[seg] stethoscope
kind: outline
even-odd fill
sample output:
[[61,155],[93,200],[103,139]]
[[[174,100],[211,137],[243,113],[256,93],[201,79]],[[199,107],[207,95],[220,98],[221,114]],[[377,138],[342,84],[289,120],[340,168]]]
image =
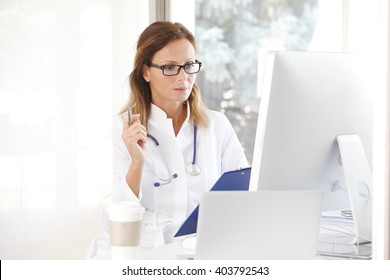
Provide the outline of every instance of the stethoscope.
[[[158,187],[162,185],[168,184],[174,179],[178,177],[178,173],[172,173],[170,169],[165,156],[160,147],[160,144],[156,138],[150,134],[147,134],[147,138],[153,142],[156,146],[160,154],[164,164],[168,172],[168,178],[162,178],[155,173],[153,169],[154,168],[149,168],[153,174],[159,181],[154,183],[154,187]],[[193,153],[192,162],[187,163],[186,166],[186,173],[192,176],[196,176],[200,174],[201,170],[200,166],[196,161],[196,149],[197,127],[198,126],[194,125],[194,132],[193,149]]]

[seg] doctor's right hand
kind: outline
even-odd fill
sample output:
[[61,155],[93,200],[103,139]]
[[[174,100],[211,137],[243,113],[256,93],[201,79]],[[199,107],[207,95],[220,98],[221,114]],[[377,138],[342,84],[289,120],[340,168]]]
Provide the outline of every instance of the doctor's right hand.
[[141,124],[140,119],[140,114],[136,114],[132,116],[131,124],[126,118],[123,122],[123,127],[122,138],[124,142],[131,157],[133,164],[143,164],[145,159],[144,150],[145,146],[147,142],[147,135],[146,128]]

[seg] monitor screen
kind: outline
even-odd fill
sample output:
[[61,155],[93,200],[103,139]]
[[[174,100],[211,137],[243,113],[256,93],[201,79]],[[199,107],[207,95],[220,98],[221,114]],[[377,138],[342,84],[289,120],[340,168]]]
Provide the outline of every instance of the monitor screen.
[[349,207],[348,193],[342,190],[346,187],[336,136],[342,134],[355,134],[360,136],[369,165],[372,171],[372,104],[374,94],[370,76],[372,73],[369,62],[360,55],[347,53],[279,52],[269,52],[267,56],[261,90],[261,96],[253,158],[250,185],[250,190],[288,190],[309,189],[320,190],[324,192],[324,199],[323,210],[325,211]]

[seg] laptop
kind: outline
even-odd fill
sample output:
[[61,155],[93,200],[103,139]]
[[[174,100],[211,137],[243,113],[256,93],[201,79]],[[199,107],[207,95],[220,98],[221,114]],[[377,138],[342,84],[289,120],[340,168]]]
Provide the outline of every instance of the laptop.
[[284,260],[296,259],[301,260],[316,258],[317,244],[323,198],[323,194],[318,191],[221,191],[205,193],[201,198],[194,259],[232,259],[249,260],[253,259]]

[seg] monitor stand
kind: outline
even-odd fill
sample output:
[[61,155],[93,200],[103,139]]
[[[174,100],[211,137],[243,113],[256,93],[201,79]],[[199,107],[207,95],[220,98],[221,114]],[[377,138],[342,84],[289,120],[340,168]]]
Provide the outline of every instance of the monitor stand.
[[350,135],[337,135],[337,139],[343,168],[344,172],[346,185],[350,202],[354,223],[355,237],[352,244],[359,244],[371,242],[372,238],[372,177],[370,169],[364,150],[360,137],[352,134]]

